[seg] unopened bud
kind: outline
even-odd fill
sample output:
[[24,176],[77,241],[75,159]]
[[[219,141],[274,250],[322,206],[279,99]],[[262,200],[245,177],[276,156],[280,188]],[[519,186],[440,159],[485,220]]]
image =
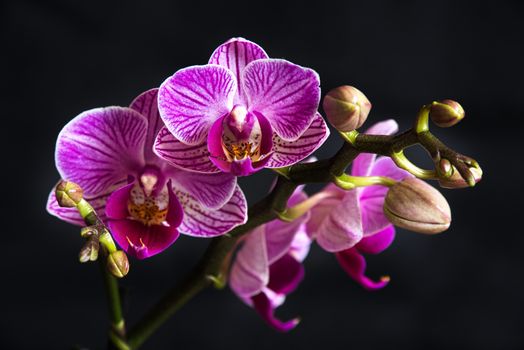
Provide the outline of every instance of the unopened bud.
[[90,261],[96,261],[98,257],[99,249],[99,242],[97,237],[92,237],[87,240],[87,241],[82,248],[79,253],[79,260],[82,264],[83,263]]
[[354,87],[345,85],[338,87],[328,92],[323,101],[323,108],[329,121],[333,127],[342,132],[350,132],[360,127],[366,120],[371,108],[371,104],[364,94],[359,90]]
[[450,127],[458,123],[464,118],[465,114],[464,110],[461,105],[457,101],[446,99],[441,101],[432,103],[429,115],[434,124],[438,126],[443,128]]
[[75,183],[67,181],[62,181],[56,186],[55,193],[58,204],[62,207],[74,207],[82,200],[83,196],[83,191],[81,187]]
[[451,177],[454,171],[453,167],[451,163],[448,159],[442,158],[437,162],[436,167],[437,172],[440,178],[447,178]]
[[451,213],[450,208],[446,200],[440,192],[425,182],[416,178],[407,178],[390,188],[386,196],[384,204],[384,212],[388,218],[394,225],[413,231],[421,233],[430,234],[440,233],[449,227],[451,220]]
[[129,261],[125,252],[121,250],[117,250],[109,254],[107,260],[107,267],[109,272],[114,276],[118,278],[121,278],[127,275],[129,271]]
[[481,167],[468,167],[471,174],[472,181],[468,183],[468,181],[464,179],[457,169],[453,166],[451,176],[447,177],[439,177],[439,185],[444,188],[455,189],[459,188],[463,188],[472,186],[480,181],[482,177],[483,173]]

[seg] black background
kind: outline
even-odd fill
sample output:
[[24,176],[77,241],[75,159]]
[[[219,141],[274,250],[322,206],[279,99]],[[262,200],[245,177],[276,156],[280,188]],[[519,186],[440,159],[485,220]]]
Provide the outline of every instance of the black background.
[[[2,183],[0,345],[1,349],[67,349],[76,344],[97,350],[105,346],[107,319],[105,300],[96,264],[82,265],[76,262],[81,241],[77,229],[45,213],[46,196],[58,178],[53,159],[55,137],[66,122],[84,110],[106,105],[126,105],[140,92],[159,85],[167,76],[186,66],[205,63],[214,48],[232,36],[243,36],[260,44],[271,57],[283,57],[320,73],[324,93],[337,85],[352,84],[364,91],[374,105],[368,124],[394,116],[404,130],[410,126],[418,107],[435,99],[452,98],[463,103],[467,118],[454,128],[434,131],[459,151],[479,159],[484,171],[484,180],[474,189],[443,191],[453,208],[453,225],[445,234],[429,237],[399,230],[393,246],[383,254],[369,258],[369,275],[391,274],[392,282],[383,290],[369,294],[342,273],[334,257],[314,247],[306,264],[306,280],[277,312],[283,319],[300,315],[303,321],[292,333],[280,334],[267,327],[252,310],[242,304],[227,288],[222,292],[208,290],[191,301],[146,344],[143,349],[196,349],[210,347],[233,349],[380,349],[385,347],[411,349],[522,349],[524,345],[524,300],[522,212],[522,156],[516,153],[523,142],[519,136],[524,90],[522,83],[523,7],[517,2],[396,1],[294,2],[245,1],[240,3],[183,1],[98,2],[94,1],[10,1],[0,4],[2,36]],[[145,261],[132,261],[132,270],[122,284],[127,288],[126,299],[128,322],[132,323],[195,263],[208,241],[183,237],[165,253]],[[266,172],[241,181],[251,203],[265,193],[273,175]],[[331,155],[342,142],[334,134],[318,154],[321,158]]]

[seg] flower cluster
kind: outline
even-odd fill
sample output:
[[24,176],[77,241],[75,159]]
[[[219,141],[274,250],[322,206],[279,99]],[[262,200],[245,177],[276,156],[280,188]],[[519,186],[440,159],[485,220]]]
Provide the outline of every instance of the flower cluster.
[[[353,154],[338,173],[329,166],[327,185],[318,193],[308,197],[300,181],[294,182],[289,176],[292,169],[321,146],[331,133],[319,111],[320,81],[316,72],[282,59],[271,59],[259,45],[238,37],[221,45],[213,52],[207,64],[188,67],[177,71],[160,85],[139,95],[126,107],[108,107],[89,110],[72,119],[59,133],[55,156],[56,166],[63,181],[49,196],[47,210],[64,221],[79,225],[89,221],[101,225],[127,254],[139,259],[148,258],[165,250],[176,241],[180,233],[196,237],[214,237],[223,235],[248,221],[246,198],[237,183],[237,177],[250,175],[264,168],[273,169],[294,186],[294,194],[284,199],[287,208],[243,235],[235,245],[234,260],[226,270],[230,287],[241,300],[255,309],[268,324],[280,331],[288,331],[298,323],[298,318],[285,322],[274,316],[275,310],[298,285],[304,276],[303,262],[313,241],[327,252],[334,253],[341,266],[352,279],[368,290],[380,289],[388,283],[389,276],[373,279],[366,276],[365,254],[377,254],[389,247],[395,236],[394,225],[424,233],[437,233],[446,229],[451,221],[450,207],[438,191],[415,177],[438,179],[446,187],[462,187],[480,180],[481,172],[475,161],[443,148],[432,153],[437,169],[433,172],[417,168],[407,160],[391,135],[397,132],[398,126],[394,120],[379,122],[360,135],[356,131],[367,119],[372,106],[362,92],[348,85],[329,91],[322,106],[332,126],[342,135]],[[449,127],[460,121],[465,113],[455,101],[445,100],[424,107],[417,120],[416,137],[426,134],[428,117],[438,126]],[[358,136],[381,135],[391,146],[387,157],[369,153],[356,142]],[[97,260],[97,236],[92,236],[81,255],[81,261]],[[125,254],[111,247],[110,261],[120,261],[126,272],[117,271],[116,275],[125,275],[129,267]],[[96,219],[86,220],[86,214],[77,208],[81,200],[94,214]],[[343,170],[353,161],[350,172]]]

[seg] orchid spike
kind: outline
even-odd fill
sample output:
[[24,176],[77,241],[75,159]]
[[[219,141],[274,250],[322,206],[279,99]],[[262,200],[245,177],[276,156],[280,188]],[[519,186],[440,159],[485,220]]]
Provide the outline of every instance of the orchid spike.
[[[296,289],[305,274],[301,263],[307,255],[311,241],[305,231],[305,224],[309,217],[309,212],[291,222],[286,222],[275,220],[260,226],[250,232],[238,252],[232,265],[229,280],[230,287],[237,296],[247,304],[253,307],[262,318],[272,327],[283,332],[293,329],[299,323],[297,318],[284,322],[274,316],[275,309],[283,303],[287,295]],[[291,196],[288,202],[289,207],[295,205],[307,199],[306,194],[299,189]]]
[[155,152],[162,158],[174,165],[192,171],[206,173],[224,172],[239,176],[249,175],[263,168],[280,168],[294,164],[307,157],[323,144],[329,134],[326,124],[317,111],[320,97],[319,79],[317,73],[310,69],[304,68],[282,59],[270,59],[261,47],[254,43],[241,38],[234,38],[220,46],[214,51],[207,65],[190,67],[179,70],[161,85],[158,98],[160,115],[167,126],[160,131],[155,143]]
[[[55,157],[58,170],[62,178],[73,181],[81,186],[84,191],[84,197],[93,207],[100,217],[109,227],[113,236],[122,249],[137,258],[142,259],[158,254],[170,246],[178,237],[180,233],[202,237],[211,237],[221,235],[246,221],[246,203],[244,195],[236,184],[236,178],[229,174],[195,174],[173,167],[153,153],[153,141],[163,124],[159,116],[156,104],[158,89],[152,89],[138,96],[129,107],[111,107],[89,110],[79,115],[63,128],[58,137]],[[53,190],[49,197],[47,208],[51,214],[71,223],[82,225],[83,220],[74,209],[59,207]]]

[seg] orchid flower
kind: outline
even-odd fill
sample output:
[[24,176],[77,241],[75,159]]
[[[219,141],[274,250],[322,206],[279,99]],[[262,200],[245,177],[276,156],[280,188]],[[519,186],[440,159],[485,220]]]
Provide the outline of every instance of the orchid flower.
[[281,59],[270,59],[261,47],[254,43],[241,38],[235,38],[219,46],[212,55],[207,65],[187,67],[178,71],[161,85],[158,99],[160,115],[166,125],[160,132],[155,143],[155,152],[162,158],[176,166],[196,172],[208,173],[225,172],[238,176],[249,175],[263,168],[279,168],[294,164],[305,158],[321,146],[329,135],[329,131],[322,117],[317,111],[320,97],[319,78],[316,72]]
[[[387,191],[387,187],[377,185],[345,191],[332,184],[330,184],[316,196],[320,199],[317,204],[312,210],[312,218],[308,223],[308,232],[324,250],[336,253],[338,260],[346,272],[359,283],[368,289],[376,289],[385,286],[389,280],[386,276],[376,283],[365,276],[366,263],[362,253],[379,253],[388,247],[393,240],[395,232],[393,227],[384,214],[382,208]],[[359,155],[353,162],[351,176],[383,176],[398,180],[412,175],[396,166],[394,162],[388,157],[378,157],[374,154],[363,153]],[[365,132],[369,134],[394,134],[398,129],[398,124],[393,120],[388,120],[376,124]]]
[[[223,234],[246,221],[246,200],[236,181],[235,177],[229,174],[197,174],[188,172],[172,166],[153,153],[153,142],[158,132],[163,125],[157,109],[157,89],[152,89],[138,96],[129,107],[110,107],[93,109],[82,113],[67,124],[58,136],[55,159],[60,176],[81,186],[84,191],[84,198],[90,202],[101,218],[109,227],[114,238],[124,251],[140,259],[146,258],[161,252],[170,246],[178,237],[180,233],[200,237],[211,237]],[[68,222],[80,225],[84,222],[75,209],[59,207],[53,190],[49,196],[47,208],[50,213]]]
[[[291,222],[284,222],[277,219],[258,227],[249,233],[242,246],[239,250],[232,265],[229,280],[230,287],[236,295],[248,305],[252,306],[263,319],[271,326],[280,331],[289,331],[297,325],[299,320],[297,318],[284,322],[274,316],[275,309],[285,301],[286,295],[294,291],[304,276],[304,269],[301,263],[307,255],[311,241],[305,231],[305,224],[309,217],[309,211],[306,214]],[[297,190],[289,200],[287,205],[292,206],[308,198],[303,191]]]

